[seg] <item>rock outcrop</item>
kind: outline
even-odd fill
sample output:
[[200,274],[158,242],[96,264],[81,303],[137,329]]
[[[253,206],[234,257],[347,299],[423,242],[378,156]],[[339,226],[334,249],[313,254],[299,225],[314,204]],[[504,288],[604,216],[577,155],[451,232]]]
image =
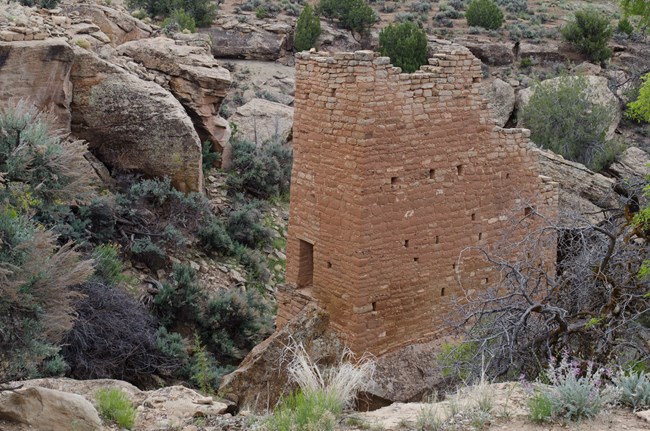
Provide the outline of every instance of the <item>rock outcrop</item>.
[[260,410],[274,407],[281,395],[292,388],[286,369],[291,359],[287,357],[287,347],[295,343],[301,343],[314,363],[326,367],[337,363],[344,352],[344,345],[337,334],[329,328],[329,316],[314,304],[309,304],[295,318],[253,349],[242,362],[238,369],[224,377],[219,392],[222,396],[238,405]]
[[274,138],[284,142],[290,139],[293,123],[293,116],[294,108],[279,103],[257,98],[238,108],[235,114],[230,117],[230,121],[237,125],[238,134],[242,138],[255,143],[259,146],[266,141]]
[[539,156],[540,170],[542,174],[549,177],[560,185],[559,198],[560,222],[566,225],[573,225],[579,220],[586,220],[592,223],[597,223],[604,220],[605,214],[602,208],[614,208],[619,206],[616,194],[613,189],[615,184],[614,180],[592,171],[583,165],[579,163],[569,161],[549,151],[539,150]]
[[488,106],[493,118],[498,126],[503,127],[509,120],[513,112],[515,105],[515,91],[511,85],[498,78],[482,82],[481,91],[488,102]]
[[179,100],[189,114],[202,141],[209,139],[216,147],[226,164],[229,157],[229,140],[230,134],[228,122],[219,116],[219,110],[222,102],[231,83],[230,72],[219,65],[208,49],[209,44],[201,46],[190,45],[164,37],[158,37],[125,43],[118,48],[118,52],[140,63],[147,69],[161,74],[164,80],[163,85],[171,91],[175,98]]
[[54,38],[45,40],[34,41],[0,42],[0,108],[6,108],[22,100],[35,105],[39,110],[46,111],[52,114],[53,126],[67,132],[70,132],[70,105],[72,97],[72,86],[69,78],[74,58],[74,51],[64,38]]
[[646,176],[650,174],[650,155],[644,151],[636,147],[628,147],[623,153],[618,156],[616,160],[607,170],[620,179],[627,181],[638,181],[643,180]]
[[134,18],[125,11],[110,7],[97,4],[87,3],[66,4],[62,9],[67,13],[71,13],[76,12],[81,17],[91,21],[108,37],[111,45],[116,46],[126,42],[146,38],[150,36],[153,31],[151,27],[139,20]]
[[197,191],[202,189],[201,142],[183,106],[167,90],[152,82],[144,81],[121,68],[103,60],[91,52],[75,47],[75,63],[70,74],[74,89],[72,104],[72,130],[75,135],[88,141],[94,154],[112,169],[140,172],[151,177],[169,176],[176,188],[185,191]]
[[[586,83],[586,92],[587,96],[592,103],[600,105],[607,109],[611,114],[611,119],[607,131],[607,139],[612,139],[621,117],[620,107],[617,98],[608,87],[608,83],[606,78],[598,76],[584,76]],[[534,86],[520,91],[517,96],[517,109],[520,110],[529,104],[530,98],[534,92]],[[539,85],[548,88],[557,87],[563,79],[581,79],[576,77],[570,77],[566,78],[560,77],[542,81]],[[522,124],[517,125],[522,127]]]
[[513,44],[497,43],[484,38],[473,40],[462,40],[455,42],[466,47],[478,58],[484,63],[491,66],[504,66],[513,63],[514,59],[513,48]]
[[101,421],[97,412],[91,403],[80,395],[39,387],[29,387],[0,393],[0,419],[27,425],[37,430],[60,431],[67,431],[71,429],[82,431],[94,431],[101,428]]

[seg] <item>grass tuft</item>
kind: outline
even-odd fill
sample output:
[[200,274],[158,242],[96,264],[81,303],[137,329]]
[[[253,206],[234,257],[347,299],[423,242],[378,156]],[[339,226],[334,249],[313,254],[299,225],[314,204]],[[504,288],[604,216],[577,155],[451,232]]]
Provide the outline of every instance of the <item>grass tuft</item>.
[[100,413],[103,418],[114,423],[123,428],[132,429],[134,425],[136,416],[136,412],[126,394],[117,388],[107,389],[103,388],[96,392],[96,397]]

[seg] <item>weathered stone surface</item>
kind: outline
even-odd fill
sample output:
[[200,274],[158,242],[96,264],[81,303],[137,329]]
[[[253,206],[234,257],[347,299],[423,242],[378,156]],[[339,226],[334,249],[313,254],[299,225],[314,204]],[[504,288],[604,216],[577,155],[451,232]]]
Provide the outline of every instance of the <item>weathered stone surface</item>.
[[75,135],[88,141],[92,152],[113,170],[136,171],[155,177],[169,176],[176,188],[185,191],[197,191],[202,189],[201,143],[189,117],[180,103],[167,91],[155,83],[142,80],[120,68],[101,59],[94,54],[79,48],[75,48],[76,57],[71,74],[74,90],[72,105],[72,129]]
[[361,44],[355,39],[349,31],[336,28],[336,27],[324,21],[321,21],[321,33],[316,43],[317,48],[321,51],[332,52],[340,52],[355,51],[362,48]]
[[32,387],[0,393],[0,418],[28,425],[38,430],[59,431],[69,431],[73,425],[75,430],[84,431],[95,431],[101,427],[101,421],[96,410],[91,403],[79,395],[38,387]]
[[291,358],[288,358],[286,348],[294,343],[302,343],[311,359],[320,366],[326,367],[337,363],[344,351],[343,343],[329,327],[329,319],[326,313],[313,304],[307,304],[296,316],[293,320],[254,348],[242,362],[237,370],[225,376],[218,392],[226,399],[255,410],[262,410],[274,406],[281,395],[293,387],[288,380],[286,368]]
[[577,222],[580,218],[585,219],[593,223],[597,223],[605,219],[601,208],[613,208],[618,206],[617,197],[613,190],[616,181],[590,170],[582,164],[569,161],[549,151],[539,150],[540,158],[540,166],[542,174],[551,178],[560,185],[559,201],[560,217],[560,222],[571,225]]
[[70,73],[74,58],[73,50],[64,39],[50,39],[40,41],[0,42],[0,109],[13,105],[22,99],[42,110],[53,114],[53,126],[67,132],[70,132],[70,105],[72,97],[72,85],[70,79]]
[[564,62],[567,58],[561,49],[560,44],[546,40],[540,44],[535,44],[524,42],[522,42],[514,48],[518,58],[529,58],[536,64],[544,64],[560,62]]
[[148,423],[152,419],[160,418],[161,412],[166,412],[166,419],[171,424],[182,423],[188,420],[192,420],[197,417],[203,417],[220,415],[226,413],[228,409],[228,404],[214,401],[212,397],[207,397],[200,394],[196,391],[182,386],[171,386],[155,390],[146,392],[146,397],[142,402],[141,412],[136,423],[135,429],[144,429],[142,425],[138,427],[138,424]]
[[650,172],[649,163],[650,165],[650,155],[644,151],[636,147],[628,147],[623,153],[618,156],[616,160],[608,169],[614,175],[624,180],[631,180],[636,181],[644,179]]
[[510,64],[514,62],[513,44],[497,43],[493,42],[488,39],[478,39],[476,40],[465,40],[457,41],[455,42],[466,47],[478,58],[485,64],[493,66],[502,66]]
[[495,79],[484,81],[481,87],[481,92],[486,100],[488,101],[488,108],[489,108],[493,118],[498,126],[503,127],[511,117],[515,106],[515,92],[511,85],[498,78]]
[[224,17],[215,25],[207,29],[203,29],[199,31],[209,34],[212,40],[212,50],[215,57],[220,58],[237,58],[241,59],[275,61],[283,56],[291,48],[287,46],[288,41],[287,34],[268,30],[256,25],[238,22],[235,17]]
[[190,114],[201,140],[209,139],[221,154],[227,156],[222,158],[224,164],[228,164],[230,132],[228,122],[219,116],[220,106],[231,84],[230,72],[218,64],[207,47],[181,44],[172,39],[161,37],[125,43],[118,48],[118,52],[132,58],[148,69],[160,72],[165,76],[170,90]]
[[238,108],[236,113],[228,119],[237,125],[238,134],[244,139],[254,142],[259,145],[270,139],[277,138],[284,142],[290,139],[293,123],[293,116],[294,108],[279,103],[257,98]]
[[130,16],[127,12],[110,7],[91,3],[74,3],[63,6],[65,13],[77,12],[82,17],[90,19],[97,26],[110,38],[110,43],[114,46],[130,41],[148,37],[153,31],[151,27],[141,21]]
[[[617,97],[609,90],[607,79],[599,76],[584,76],[583,79],[586,79],[586,87],[589,100],[593,103],[601,105],[611,112],[611,120],[607,132],[607,139],[612,139],[621,117],[621,112]],[[534,91],[534,87],[529,87],[518,92],[517,97],[517,109],[520,110],[528,104]],[[542,81],[539,85],[549,88],[557,87],[563,79],[580,79],[575,77],[559,77]],[[517,126],[526,126],[520,119]]]

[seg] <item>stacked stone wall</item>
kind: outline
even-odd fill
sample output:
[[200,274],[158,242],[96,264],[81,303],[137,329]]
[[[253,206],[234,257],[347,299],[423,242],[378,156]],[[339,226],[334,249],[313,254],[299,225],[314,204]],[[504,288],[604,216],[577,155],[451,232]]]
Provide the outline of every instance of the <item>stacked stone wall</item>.
[[[557,205],[557,189],[538,176],[527,130],[496,128],[478,88],[481,77],[480,62],[468,50],[449,46],[437,54],[419,71],[409,75],[390,65],[389,59],[367,51],[333,54],[304,53],[297,55],[294,130],[294,160],[287,256],[287,279],[290,286],[281,293],[278,324],[283,324],[308,297],[329,311],[331,324],[347,335],[352,350],[381,354],[411,342],[429,339],[447,328],[451,299],[460,296],[464,290],[484,288],[495,283],[497,274],[475,253],[460,251],[492,247],[505,235],[524,235],[511,231],[513,217],[532,208],[552,215]],[[301,300],[291,300],[292,288]],[[553,253],[549,249],[545,260],[552,260]],[[306,249],[313,257],[305,259]]]

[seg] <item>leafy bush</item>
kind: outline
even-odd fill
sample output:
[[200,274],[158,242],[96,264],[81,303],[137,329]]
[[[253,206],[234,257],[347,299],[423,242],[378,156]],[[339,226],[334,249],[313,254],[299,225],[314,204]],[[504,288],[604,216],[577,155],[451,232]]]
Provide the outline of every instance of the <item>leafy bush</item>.
[[234,244],[222,221],[216,218],[214,218],[210,223],[199,230],[198,235],[202,246],[205,251],[209,253],[217,253],[226,256],[231,255],[234,251]]
[[199,301],[202,295],[202,291],[197,281],[197,272],[188,265],[182,264],[175,264],[173,267],[173,273],[174,285],[164,283],[154,299],[155,312],[162,324],[167,327],[173,326],[176,323],[194,319],[198,313]]
[[416,25],[409,22],[398,24],[391,24],[382,30],[379,35],[379,49],[381,54],[390,58],[393,65],[402,68],[403,72],[412,73],[419,69],[422,65],[427,64],[427,40],[426,33]]
[[645,409],[650,407],[650,377],[646,373],[639,371],[631,371],[629,372],[621,372],[614,378],[614,382],[619,392],[619,402],[623,404],[632,407],[636,411],[640,409]]
[[71,377],[79,379],[117,378],[137,384],[151,384],[149,380],[153,374],[168,375],[178,369],[181,365],[177,359],[162,352],[158,346],[156,322],[145,309],[127,294],[119,289],[100,283],[89,282],[79,287],[79,292],[86,296],[75,303],[75,311],[77,318],[71,331],[67,333],[62,342],[61,354],[70,366]]
[[196,24],[194,18],[188,14],[182,9],[176,9],[170,12],[170,16],[163,21],[162,26],[167,29],[171,29],[174,31],[179,31],[188,30],[192,33],[196,31]]
[[146,236],[135,240],[132,245],[130,251],[131,254],[134,259],[145,264],[154,272],[165,267],[167,260],[165,252],[156,244],[152,242],[150,237]]
[[117,286],[126,280],[126,278],[123,273],[123,264],[119,256],[118,247],[112,244],[103,244],[96,247],[93,251],[92,255],[95,265],[95,276],[111,285]]
[[504,18],[503,13],[493,0],[472,0],[467,9],[465,14],[468,26],[475,26],[484,28],[490,30],[497,30],[503,23]]
[[255,144],[248,141],[234,139],[232,146],[232,170],[227,180],[228,185],[231,191],[245,191],[258,198],[265,199],[288,192],[289,188],[292,158],[292,154],[290,149],[278,143],[270,142],[263,144],[260,148],[256,148]]
[[240,244],[235,245],[235,254],[240,262],[247,271],[247,278],[249,282],[265,283],[270,278],[270,273],[265,264],[265,259],[258,250],[251,250]]
[[516,14],[520,13],[524,13],[528,11],[528,4],[526,0],[496,0],[497,4],[504,7],[507,11]]
[[611,57],[612,51],[607,45],[612,35],[613,31],[609,19],[599,12],[593,9],[586,9],[575,13],[574,20],[562,28],[561,33],[566,40],[576,47],[578,51],[586,55],[591,61],[602,62]]
[[650,27],[650,3],[646,0],[621,0],[621,7],[627,16],[635,16],[639,18],[639,26],[645,28]]
[[328,431],[333,431],[336,424],[336,416],[341,413],[340,408],[331,396],[321,392],[317,392],[312,394],[305,394],[301,391],[296,391],[281,399],[280,404],[275,410],[266,425],[269,431],[283,431],[293,429],[305,430],[310,429]]
[[536,423],[543,423],[551,420],[553,415],[553,403],[546,392],[537,390],[531,398],[529,398],[527,403],[529,411],[530,420]]
[[198,324],[200,334],[208,349],[215,354],[220,363],[232,363],[241,360],[247,352],[271,333],[273,325],[268,312],[268,306],[262,297],[253,290],[242,292],[232,289],[225,292],[220,292],[208,300],[207,305],[199,317]]
[[328,18],[336,20],[340,27],[361,34],[367,34],[372,26],[380,20],[372,8],[363,0],[320,0],[317,9],[319,13]]
[[321,32],[320,21],[319,17],[315,15],[312,7],[308,4],[306,4],[297,21],[296,26],[294,40],[294,47],[297,52],[308,50],[313,47]]
[[231,239],[250,248],[256,248],[261,247],[270,240],[270,230],[262,225],[263,219],[263,215],[259,208],[260,204],[256,202],[252,202],[234,210],[229,214],[226,225],[226,229]]
[[634,33],[634,28],[630,21],[627,17],[625,17],[619,21],[617,25],[617,32],[630,36]]
[[214,146],[210,140],[205,140],[202,145],[202,169],[204,174],[207,174],[209,170],[216,166],[216,163],[220,161],[221,156],[218,152],[214,151]]
[[32,0],[20,0],[20,2],[23,6],[27,6],[29,7],[37,5],[43,8],[50,9],[55,9],[60,1],[61,0],[40,0],[36,1]]
[[650,123],[650,73],[642,76],[642,84],[639,90],[639,94],[636,100],[627,105],[628,109],[626,115],[635,120],[642,121]]
[[205,27],[211,25],[216,17],[216,5],[210,0],[128,0],[127,3],[130,9],[141,9],[145,11],[152,17],[159,16],[167,17],[172,15],[175,11],[182,10],[193,19],[196,25],[200,27]]
[[98,403],[99,413],[107,420],[113,422],[122,428],[132,429],[134,425],[136,416],[136,412],[131,403],[127,395],[119,389],[115,388],[110,389],[102,388],[96,392],[96,398]]
[[561,77],[556,85],[537,85],[527,106],[522,109],[521,116],[524,125],[531,130],[531,140],[541,147],[549,149],[571,160],[582,163],[594,170],[601,170],[619,149],[615,144],[606,140],[605,136],[614,114],[601,104],[590,102],[588,82],[584,77]]

